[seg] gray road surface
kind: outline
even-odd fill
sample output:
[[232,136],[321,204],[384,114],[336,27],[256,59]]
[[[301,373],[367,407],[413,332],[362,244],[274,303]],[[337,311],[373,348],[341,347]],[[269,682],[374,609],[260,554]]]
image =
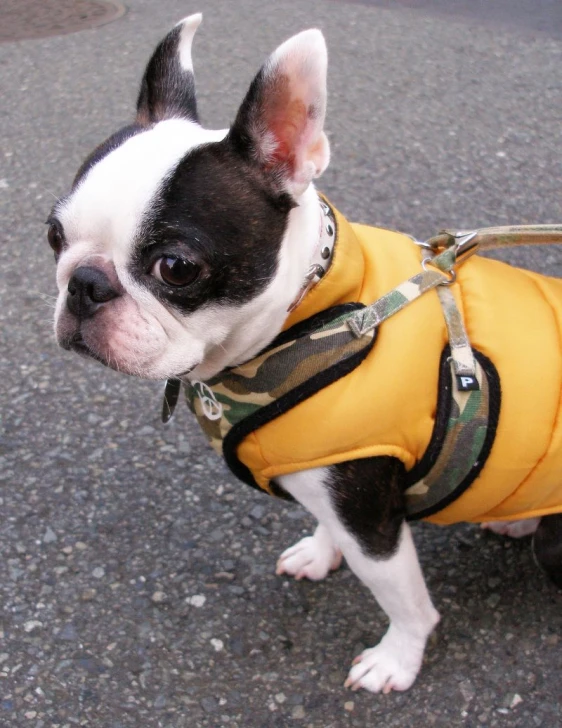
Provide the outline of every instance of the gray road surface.
[[[168,429],[158,423],[161,387],[128,379],[57,349],[51,331],[55,271],[42,224],[55,197],[64,193],[83,155],[116,127],[129,120],[143,64],[156,41],[178,19],[201,8],[206,13],[194,47],[201,113],[207,125],[224,126],[232,117],[252,76],[268,53],[292,33],[315,24],[325,31],[330,51],[329,133],[334,159],[321,187],[348,216],[426,236],[445,226],[562,221],[562,44],[555,30],[558,7],[551,3],[552,28],[503,16],[442,12],[444,3],[338,3],[327,0],[227,1],[131,0],[128,15],[111,25],[62,37],[1,45],[0,291],[2,424],[0,558],[0,727],[71,728],[311,727],[504,726],[526,728],[562,726],[562,597],[534,567],[527,542],[508,542],[465,525],[445,530],[423,524],[414,529],[428,583],[443,618],[418,681],[408,693],[385,696],[346,692],[342,687],[350,661],[362,647],[373,644],[386,628],[382,613],[346,568],[316,586],[274,576],[276,554],[310,530],[310,519],[297,507],[276,502],[237,484],[207,446],[184,407]],[[562,276],[562,250],[510,253],[510,260]]]

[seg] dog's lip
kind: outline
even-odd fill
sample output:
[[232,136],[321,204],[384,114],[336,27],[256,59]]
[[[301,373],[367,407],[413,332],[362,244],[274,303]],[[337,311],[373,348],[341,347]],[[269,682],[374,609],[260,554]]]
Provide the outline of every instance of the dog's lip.
[[188,376],[192,372],[195,367],[194,366],[172,377],[173,378],[181,380],[183,378]]
[[71,336],[65,341],[62,344],[63,348],[70,351],[73,351],[84,357],[91,358],[103,364],[107,364],[104,360],[97,352],[93,351],[90,347],[84,340],[81,333],[77,332]]

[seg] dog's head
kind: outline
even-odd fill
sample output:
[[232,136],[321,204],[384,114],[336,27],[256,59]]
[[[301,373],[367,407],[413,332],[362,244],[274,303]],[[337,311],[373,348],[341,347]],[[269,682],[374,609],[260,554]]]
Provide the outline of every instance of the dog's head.
[[279,47],[256,75],[230,129],[219,131],[204,130],[198,119],[191,55],[192,39],[202,17],[194,14],[175,26],[156,49],[146,69],[139,94],[136,120],[98,146],[80,167],[69,194],[57,202],[50,214],[48,238],[57,260],[58,300],[54,317],[58,343],[128,374],[158,379],[188,375],[205,378],[261,349],[281,330],[288,306],[301,287],[317,232],[317,202],[311,181],[322,173],[329,161],[329,147],[323,129],[326,100],[326,48],[320,31],[312,30],[296,35]]

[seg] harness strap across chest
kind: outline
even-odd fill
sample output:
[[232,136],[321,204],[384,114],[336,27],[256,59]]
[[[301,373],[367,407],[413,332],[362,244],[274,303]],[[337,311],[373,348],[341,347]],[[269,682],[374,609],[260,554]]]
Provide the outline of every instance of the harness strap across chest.
[[[214,449],[223,456],[235,476],[257,488],[252,472],[237,458],[237,446],[251,433],[355,369],[369,353],[375,342],[377,329],[383,322],[430,290],[437,289],[447,327],[449,343],[441,358],[439,397],[435,429],[426,453],[409,473],[406,495],[408,517],[412,519],[425,517],[443,508],[468,487],[478,475],[492,446],[499,415],[499,382],[494,367],[480,354],[471,349],[460,313],[449,288],[455,281],[455,267],[475,252],[479,246],[490,247],[500,244],[562,242],[562,226],[536,226],[532,227],[483,230],[470,233],[442,233],[421,246],[429,252],[422,262],[423,270],[368,306],[352,303],[332,307],[296,325],[281,334],[257,357],[239,366],[227,369],[205,382],[193,381],[185,385],[186,399]],[[175,404],[180,389],[176,379],[167,384],[166,396]],[[269,484],[268,490],[275,494],[275,484]]]

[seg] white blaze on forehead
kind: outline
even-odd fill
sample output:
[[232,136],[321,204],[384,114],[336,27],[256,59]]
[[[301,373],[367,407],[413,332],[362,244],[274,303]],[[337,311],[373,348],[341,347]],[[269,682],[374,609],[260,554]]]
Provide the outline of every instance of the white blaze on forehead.
[[73,194],[64,202],[59,214],[69,244],[86,240],[99,251],[108,251],[113,257],[116,264],[125,264],[138,228],[164,180],[190,150],[202,144],[221,140],[227,131],[208,131],[191,121],[180,119],[160,121],[155,127],[131,137],[116,149],[103,158],[89,170]]

